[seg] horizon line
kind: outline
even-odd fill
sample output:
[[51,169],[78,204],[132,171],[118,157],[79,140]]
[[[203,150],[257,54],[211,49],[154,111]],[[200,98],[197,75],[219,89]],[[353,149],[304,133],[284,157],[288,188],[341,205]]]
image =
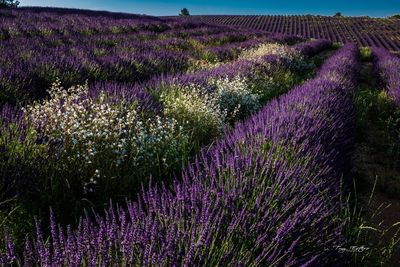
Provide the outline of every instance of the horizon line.
[[[157,17],[176,17],[180,15],[176,13],[174,14],[157,15],[153,15],[144,13],[133,13],[126,11],[121,11],[102,9],[80,8],[60,6],[39,6],[21,5],[16,9],[33,8],[49,8],[60,9],[83,10],[87,10],[96,12],[96,11],[100,12],[121,13],[133,15],[143,15]],[[219,14],[217,13],[213,14],[209,13],[205,14],[190,14],[190,16],[313,16],[330,17],[334,17],[334,15],[330,15],[307,13],[276,13],[249,13],[248,14],[238,13]],[[341,12],[341,17],[356,18],[361,18],[365,17],[383,19],[389,19],[393,15],[397,15],[395,14],[384,16],[358,15],[357,16],[351,15],[346,15]]]

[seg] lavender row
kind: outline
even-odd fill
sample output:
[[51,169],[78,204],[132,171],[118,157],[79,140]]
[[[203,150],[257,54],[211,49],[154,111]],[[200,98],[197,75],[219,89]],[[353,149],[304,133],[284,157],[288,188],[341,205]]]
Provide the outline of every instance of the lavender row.
[[36,8],[38,9],[22,8],[23,9],[5,10],[1,10],[0,23],[0,39],[5,39],[23,36],[69,35],[82,34],[94,34],[100,32],[107,32],[111,33],[119,32],[123,33],[147,30],[154,31],[161,31],[166,28],[168,28],[168,24],[161,19],[155,17],[135,15],[120,16],[120,14],[103,12],[94,12],[82,10],[54,9],[50,8],[44,9]]
[[396,19],[369,18],[367,17],[342,17],[312,16],[308,15],[304,16],[255,16],[223,15],[211,16],[191,16],[192,21],[221,25],[226,25],[258,30],[263,30],[267,32],[302,36],[307,38],[328,39],[334,42],[349,43],[355,43],[361,46],[380,47],[396,51],[400,50],[400,42],[399,38],[400,34],[398,23]]
[[309,57],[313,56],[324,50],[329,49],[327,48],[331,47],[332,43],[331,41],[322,39],[319,39],[312,42],[305,42],[299,43],[293,46],[293,48],[300,52],[302,54]]
[[[254,39],[241,42],[229,43],[222,45],[217,45],[207,48],[205,52],[210,54],[205,55],[205,60],[213,62],[222,62],[225,60],[234,60],[239,56],[241,52],[247,49],[253,48],[264,42],[275,40],[269,37],[267,38],[259,39]],[[211,56],[211,60],[208,60],[207,56]],[[279,41],[282,42],[282,39]]]
[[1,258],[3,265],[12,262],[32,266],[38,263],[46,266],[113,265],[173,265],[198,266],[235,265],[314,266],[328,264],[339,259],[335,257],[335,247],[343,244],[342,225],[338,217],[338,201],[340,175],[343,170],[342,163],[348,159],[353,121],[352,97],[358,66],[356,47],[348,45],[336,53],[326,64],[315,79],[295,88],[288,94],[272,102],[260,112],[237,126],[233,131],[199,156],[197,160],[183,172],[183,180],[175,182],[171,191],[163,187],[145,189],[140,201],[128,203],[128,208],[110,208],[104,217],[96,216],[94,220],[82,218],[76,230],[64,229],[51,219],[51,238],[46,242],[37,221],[37,238],[32,242],[27,239],[23,256],[19,257],[11,240],[7,233],[5,251]]
[[398,106],[400,106],[400,58],[395,55],[390,53],[388,50],[380,48],[373,48],[373,59],[374,69],[383,84],[387,88],[389,95]]

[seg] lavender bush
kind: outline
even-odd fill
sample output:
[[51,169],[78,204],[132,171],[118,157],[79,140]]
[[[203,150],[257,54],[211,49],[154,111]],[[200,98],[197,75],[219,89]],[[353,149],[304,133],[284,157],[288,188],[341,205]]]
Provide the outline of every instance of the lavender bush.
[[372,48],[372,61],[374,73],[378,80],[381,90],[369,93],[364,91],[364,97],[359,99],[359,103],[362,116],[362,122],[367,121],[367,118],[373,118],[377,120],[380,128],[385,129],[385,142],[384,140],[385,149],[392,158],[390,161],[394,166],[397,166],[399,162],[400,157],[400,79],[399,75],[400,67],[400,61],[399,57],[382,48]]
[[372,53],[373,55],[373,61],[376,73],[378,74],[382,83],[387,87],[389,95],[398,106],[400,106],[400,75],[399,77],[400,69],[400,59],[397,55],[392,54],[387,50],[383,48],[374,48]]

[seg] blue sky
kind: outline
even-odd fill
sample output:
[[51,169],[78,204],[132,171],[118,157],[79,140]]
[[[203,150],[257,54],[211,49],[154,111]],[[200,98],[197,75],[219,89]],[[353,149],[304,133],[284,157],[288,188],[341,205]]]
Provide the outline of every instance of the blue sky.
[[259,0],[236,1],[234,0],[183,0],[160,1],[132,0],[26,0],[20,0],[22,6],[45,6],[68,7],[98,10],[104,10],[153,15],[176,15],[182,7],[188,8],[191,14],[309,14],[332,15],[336,12],[342,12],[343,15],[352,16],[359,16],[366,15],[374,17],[384,17],[393,14],[400,13],[400,0]]

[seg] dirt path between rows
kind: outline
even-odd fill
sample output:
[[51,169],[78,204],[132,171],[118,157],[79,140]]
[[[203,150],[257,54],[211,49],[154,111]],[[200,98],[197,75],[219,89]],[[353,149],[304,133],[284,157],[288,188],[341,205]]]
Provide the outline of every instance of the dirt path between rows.
[[[358,204],[363,211],[363,215],[367,222],[368,226],[378,229],[387,229],[394,224],[400,221],[400,166],[397,166],[388,154],[385,148],[385,141],[383,137],[385,132],[373,119],[370,119],[362,129],[358,129],[355,148],[353,156],[353,168],[352,172],[355,184]],[[378,90],[378,86],[372,75],[372,68],[371,63],[363,63],[359,89]],[[388,245],[396,231],[397,227],[393,227],[382,236],[381,234],[371,234],[369,244],[364,244],[368,247],[380,244]],[[381,266],[400,266],[400,249],[397,247],[388,262]]]

